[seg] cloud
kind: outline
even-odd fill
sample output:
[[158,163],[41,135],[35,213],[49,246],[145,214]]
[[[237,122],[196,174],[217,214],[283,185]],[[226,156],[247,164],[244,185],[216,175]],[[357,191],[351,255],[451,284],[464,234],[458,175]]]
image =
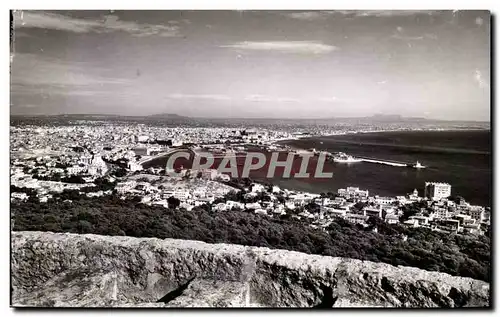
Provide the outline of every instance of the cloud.
[[70,62],[46,56],[24,53],[16,53],[12,55],[11,74],[11,83],[23,85],[36,85],[40,84],[56,86],[69,87],[98,85],[100,86],[112,84],[120,85],[130,83],[132,79],[124,78],[118,78],[104,75],[106,70],[98,67],[92,66],[88,63],[84,62]]
[[285,102],[290,103],[296,102],[300,102],[300,100],[295,98],[285,97],[274,96],[270,96],[255,94],[251,94],[253,95],[248,95],[243,98],[247,101],[260,102],[277,102],[281,103]]
[[59,59],[39,55],[23,53],[12,54],[11,73],[11,83],[10,88],[11,96],[35,96],[42,97],[59,95],[60,96],[91,96],[105,92],[114,89],[121,89],[128,91],[125,87],[129,87],[133,80],[126,78],[119,78],[112,75],[105,69],[81,62],[69,62]]
[[230,96],[218,94],[194,94],[174,93],[168,95],[166,99],[183,100],[190,100],[233,101],[244,102],[267,103],[293,103],[316,102],[333,102],[337,101],[337,97],[326,97],[302,98],[298,98],[283,96],[279,96],[259,94],[252,94],[237,96]]
[[328,17],[335,13],[334,11],[310,11],[306,12],[300,12],[284,13],[281,15],[291,18],[301,20],[311,21],[312,20],[323,19]]
[[431,11],[413,10],[365,10],[367,11],[359,10],[354,11],[341,11],[345,14],[349,14],[353,15],[357,17],[382,17],[405,16],[410,16],[418,14],[422,14],[431,15],[435,12]]
[[474,80],[479,86],[481,88],[488,88],[489,85],[488,84],[483,78],[482,74],[480,70],[476,69],[473,76]]
[[269,41],[263,42],[246,41],[242,42],[238,42],[233,44],[226,45],[222,45],[221,47],[241,50],[258,51],[272,51],[284,53],[321,54],[326,54],[338,49],[337,47],[330,45],[324,44],[320,42],[316,41]]
[[212,94],[188,94],[174,93],[176,94],[171,94],[166,97],[170,99],[185,100],[201,100],[199,99],[205,100],[226,101],[231,99],[230,97],[226,95]]
[[391,37],[392,38],[400,40],[409,41],[417,41],[427,39],[437,40],[438,38],[436,34],[430,33],[426,33],[423,35],[417,36],[413,36],[406,33],[403,27],[399,26],[397,26],[396,31]]
[[424,38],[424,36],[410,36],[398,34],[394,34],[390,37],[392,38],[402,40],[412,41],[419,40],[423,40]]
[[330,97],[320,97],[315,99],[315,101],[324,102],[337,102],[338,100],[338,98],[334,96]]
[[429,39],[436,40],[438,39],[438,36],[436,34],[432,33],[427,33],[423,35],[425,36],[424,37]]
[[40,11],[21,11],[19,10],[14,12],[14,25],[16,29],[25,28],[34,28],[49,29],[79,33],[97,33],[126,32],[134,36],[142,37],[154,35],[168,37],[179,36],[179,27],[175,25],[141,24],[134,21],[126,21],[120,20],[116,15],[107,15],[99,19],[86,19],[76,18],[65,15]]
[[309,21],[320,20],[328,18],[334,16],[341,16],[350,18],[363,17],[382,17],[405,16],[410,16],[418,14],[423,14],[432,15],[434,11],[408,10],[345,10],[323,11],[304,11],[281,13],[286,17],[295,19],[300,20]]
[[22,104],[18,106],[18,107],[30,109],[37,108],[39,107],[39,105],[31,104]]

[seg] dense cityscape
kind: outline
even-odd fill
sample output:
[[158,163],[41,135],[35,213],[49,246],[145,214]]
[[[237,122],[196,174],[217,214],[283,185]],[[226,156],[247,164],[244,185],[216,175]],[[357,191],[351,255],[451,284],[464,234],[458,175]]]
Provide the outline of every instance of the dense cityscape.
[[[11,200],[21,200],[35,199],[42,203],[54,198],[52,194],[72,191],[88,197],[96,197],[104,195],[117,195],[123,198],[138,197],[142,203],[189,210],[207,204],[217,212],[245,211],[272,217],[289,216],[305,220],[313,227],[328,227],[334,217],[367,227],[369,217],[376,217],[390,224],[401,224],[412,227],[424,227],[444,232],[478,235],[489,231],[490,213],[489,207],[471,205],[465,201],[467,197],[451,196],[451,184],[425,183],[420,190],[394,197],[382,197],[361,189],[363,185],[320,194],[302,192],[247,180],[246,186],[241,186],[240,182],[214,169],[196,173],[184,168],[180,177],[170,177],[163,167],[142,167],[149,161],[166,156],[177,148],[198,149],[203,146],[215,151],[245,150],[247,146],[257,146],[269,150],[294,151],[277,143],[282,140],[313,135],[318,132],[308,128],[293,132],[260,128],[207,128],[181,127],[165,128],[141,124],[129,125],[83,121],[73,125],[61,126],[38,126],[24,125],[11,127]],[[321,132],[325,135],[348,133],[353,131],[332,128]]]

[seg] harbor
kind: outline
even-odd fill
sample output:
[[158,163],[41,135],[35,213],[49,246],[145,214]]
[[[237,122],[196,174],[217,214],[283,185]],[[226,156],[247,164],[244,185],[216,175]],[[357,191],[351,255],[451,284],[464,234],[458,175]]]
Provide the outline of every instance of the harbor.
[[420,169],[427,168],[423,165],[418,161],[415,163],[400,162],[398,161],[382,160],[377,158],[363,157],[355,157],[342,152],[339,152],[334,154],[326,152],[333,158],[333,162],[340,163],[351,163],[364,162],[377,164],[381,164],[398,167],[406,167]]

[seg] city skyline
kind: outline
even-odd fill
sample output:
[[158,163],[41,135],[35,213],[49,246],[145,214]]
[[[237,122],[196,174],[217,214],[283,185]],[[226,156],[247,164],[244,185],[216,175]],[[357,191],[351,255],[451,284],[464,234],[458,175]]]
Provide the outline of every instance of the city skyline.
[[361,117],[376,114],[392,114],[433,119],[490,121],[490,15],[488,11],[73,11],[69,12],[17,11],[13,13],[14,33],[11,63],[11,114],[103,113],[125,115],[149,115],[157,113],[173,113],[190,117],[277,118]]

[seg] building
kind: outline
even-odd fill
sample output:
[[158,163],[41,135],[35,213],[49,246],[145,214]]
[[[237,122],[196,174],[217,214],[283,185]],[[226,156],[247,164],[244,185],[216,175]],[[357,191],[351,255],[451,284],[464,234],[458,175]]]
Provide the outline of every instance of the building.
[[149,155],[149,153],[148,148],[144,147],[137,147],[132,150],[133,151],[135,155],[139,155],[144,156]]
[[433,209],[433,213],[435,218],[439,218],[443,219],[446,218],[451,217],[451,213],[449,212],[448,208],[442,207],[434,207]]
[[404,220],[403,225],[404,225],[408,227],[418,227],[419,225],[418,221],[414,219],[409,219],[405,221]]
[[230,179],[231,179],[229,175],[223,174],[218,174],[217,178],[222,181],[230,181]]
[[322,213],[332,215],[330,216],[345,218],[348,211],[347,209],[340,209],[322,206],[321,205],[321,209],[320,209]]
[[281,191],[281,189],[277,186],[274,185],[272,188],[272,193],[280,193]]
[[14,192],[12,193],[11,194],[11,200],[13,199],[26,200],[28,199],[28,195],[26,193],[22,193]]
[[418,216],[414,215],[416,216],[410,216],[409,219],[412,220],[418,224],[418,226],[425,226],[429,225],[429,217],[422,216]]
[[130,171],[134,172],[135,171],[139,171],[143,169],[142,165],[137,163],[138,162],[130,161],[128,163],[128,169],[129,167]]
[[219,203],[217,204],[212,208],[216,211],[226,211],[227,207],[225,203]]
[[352,223],[356,224],[360,224],[365,225],[369,217],[367,216],[356,214],[355,214],[350,213],[346,214],[346,220]]
[[471,218],[476,220],[479,222],[480,222],[484,221],[486,217],[485,214],[485,208],[481,206],[470,206],[468,213],[471,217]]
[[483,234],[482,229],[481,231],[481,226],[478,222],[478,224],[464,224],[463,228],[463,232],[477,235],[479,234]]
[[395,224],[399,223],[399,217],[397,215],[388,213],[385,217],[385,222],[389,224]]
[[118,193],[123,194],[133,189],[138,184],[134,181],[130,181],[126,182],[122,182],[117,184],[115,188],[116,189]]
[[91,164],[90,163],[93,157],[91,155],[85,154],[83,155],[79,158],[79,163],[81,163],[85,165]]
[[389,205],[397,201],[395,200],[397,199],[390,197],[383,197],[375,196],[375,200],[376,204],[383,205]]
[[184,201],[191,197],[190,193],[188,191],[184,190],[175,190],[173,193],[173,197],[179,199],[180,201]]
[[418,194],[418,190],[417,189],[413,189],[415,190],[410,194],[408,195],[408,199],[411,201],[416,201],[420,200],[420,198]]
[[460,225],[460,220],[450,219],[442,219],[444,220],[439,220],[434,228],[435,229],[446,232],[451,233],[456,233],[461,232],[462,228]]
[[449,197],[451,194],[451,185],[447,183],[426,182],[425,185],[425,197],[430,199],[437,200]]
[[252,184],[252,189],[250,190],[254,193],[260,192],[264,192],[266,190],[265,186],[261,185],[263,184],[259,184],[255,183],[257,184]]
[[201,178],[208,180],[212,180],[216,178],[218,173],[217,170],[213,169],[204,169],[200,171],[201,173]]
[[76,165],[75,166],[69,167],[67,169],[68,174],[71,175],[76,175],[87,171],[87,167],[84,167]]
[[94,155],[91,162],[90,166],[88,168],[88,173],[92,175],[104,175],[107,171],[108,169],[106,163],[101,159],[103,158],[99,155]]
[[369,196],[369,192],[366,190],[361,190],[357,187],[348,187],[345,189],[339,189],[338,191],[338,195],[346,198],[357,197],[362,198],[366,198]]
[[369,216],[382,218],[382,209],[377,207],[365,207],[363,210],[364,217],[365,216]]

